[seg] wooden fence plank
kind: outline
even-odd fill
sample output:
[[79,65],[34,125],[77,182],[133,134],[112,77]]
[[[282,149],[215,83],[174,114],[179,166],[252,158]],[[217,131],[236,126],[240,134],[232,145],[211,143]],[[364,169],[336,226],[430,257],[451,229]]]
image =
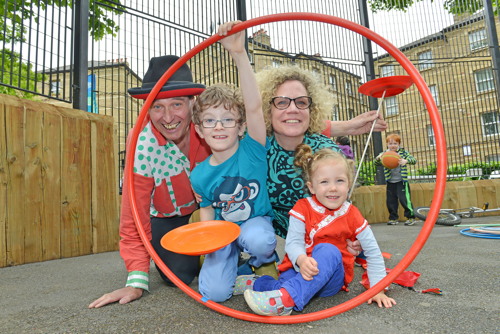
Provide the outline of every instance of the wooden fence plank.
[[42,226],[43,260],[48,260],[61,258],[61,214],[62,209],[61,192],[61,177],[62,173],[61,169],[62,157],[61,146],[62,148],[62,118],[58,110],[53,106],[45,103],[42,107],[44,117],[42,126],[43,138],[43,171],[42,175],[43,189],[43,211]]
[[6,108],[4,103],[0,103],[0,267],[5,267],[7,263],[6,224],[7,224],[7,186],[8,182],[7,167],[7,159],[6,136]]
[[118,168],[118,157],[116,145],[109,143],[115,143],[112,136],[116,135],[116,127],[114,126],[112,117],[109,117],[109,123],[101,122],[91,121],[92,147],[91,146],[92,168],[92,220],[94,224],[93,229],[93,247],[92,251],[96,253],[115,250],[118,250],[119,234],[118,190],[119,188],[117,172]]
[[25,100],[25,137],[24,158],[25,162],[24,187],[26,190],[26,196],[25,200],[26,210],[24,214],[24,223],[26,224],[24,246],[25,257],[24,259],[25,263],[38,262],[42,261],[42,225],[43,205],[42,162],[42,135],[41,126],[43,117],[43,113],[36,109],[36,106]]
[[24,119],[24,106],[16,100],[9,100],[5,107],[5,111],[6,121],[5,125],[6,137],[5,136],[6,146],[8,179],[7,188],[7,218],[6,225],[7,265],[16,265],[25,263],[24,250],[25,234],[26,226],[24,223],[26,209],[26,193],[24,177],[25,168],[24,153],[24,128],[25,124]]
[[87,117],[82,117],[79,113],[75,113],[70,116],[65,114],[62,120],[62,136],[63,140],[62,153],[62,166],[61,170],[62,174],[61,180],[62,216],[61,242],[63,246],[60,253],[64,257],[69,257],[82,255],[91,253],[91,237],[92,235],[91,212],[90,149],[90,122]]

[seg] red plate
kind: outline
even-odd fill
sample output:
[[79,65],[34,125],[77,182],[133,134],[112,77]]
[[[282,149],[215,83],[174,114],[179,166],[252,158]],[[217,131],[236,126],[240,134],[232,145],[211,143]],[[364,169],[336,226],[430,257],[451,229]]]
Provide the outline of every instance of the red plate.
[[182,226],[171,231],[162,237],[161,242],[162,247],[170,251],[181,254],[192,255],[202,255],[210,253],[222,248],[235,240],[240,235],[240,227],[236,224],[231,222],[218,220],[212,220],[193,223]]
[[375,79],[367,82],[359,87],[358,91],[362,94],[373,97],[378,98],[382,98],[384,91],[386,92],[384,97],[389,97],[397,95],[403,92],[410,87],[414,83],[410,76],[389,76]]

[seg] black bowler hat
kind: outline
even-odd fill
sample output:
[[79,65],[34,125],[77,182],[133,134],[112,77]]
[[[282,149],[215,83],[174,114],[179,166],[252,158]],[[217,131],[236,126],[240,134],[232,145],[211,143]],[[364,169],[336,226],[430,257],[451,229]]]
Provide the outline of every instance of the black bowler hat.
[[[169,79],[164,85],[156,97],[158,99],[185,96],[200,95],[205,89],[205,85],[193,83],[192,73],[187,65],[183,64]],[[158,81],[163,75],[179,58],[179,57],[171,55],[156,57],[151,58],[148,69],[143,79],[143,83],[141,87],[131,88],[128,91],[131,96],[138,99],[146,99]]]

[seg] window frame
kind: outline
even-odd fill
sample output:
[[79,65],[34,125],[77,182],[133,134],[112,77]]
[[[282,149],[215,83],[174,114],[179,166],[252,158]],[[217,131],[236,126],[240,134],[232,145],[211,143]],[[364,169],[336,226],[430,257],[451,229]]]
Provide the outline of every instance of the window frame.
[[434,147],[436,146],[436,142],[435,137],[434,130],[431,124],[426,126],[426,131],[427,143],[429,147]]
[[[393,76],[395,75],[395,65],[388,64],[390,65],[382,65],[380,68],[380,77],[384,77]],[[386,70],[387,69],[389,70]]]
[[[432,50],[426,50],[428,51],[421,52],[417,54],[418,60],[418,64],[420,72],[421,71],[430,69],[434,67],[435,65],[433,61],[433,54]],[[427,58],[423,58],[422,56],[428,54],[430,54],[430,58],[426,57]]]
[[437,106],[441,105],[440,104],[439,98],[439,94],[438,89],[436,84],[432,85],[429,85],[428,87],[430,91],[432,96],[434,99]]
[[[487,33],[485,28],[475,30],[468,33],[469,45],[471,52],[474,52],[488,47],[488,38]],[[484,38],[475,38],[479,32],[480,34],[485,36],[480,36]],[[473,40],[470,39],[475,39]],[[474,45],[479,45],[477,46]]]
[[[399,113],[399,108],[398,103],[397,96],[390,96],[392,97],[387,97],[384,102],[385,104],[385,117],[393,117],[398,115]],[[395,112],[389,112],[389,110],[393,110],[394,108]],[[391,102],[395,101],[394,102],[394,103]]]
[[[492,111],[484,112],[480,114],[481,123],[481,127],[483,134],[484,137],[489,137],[496,136],[500,135],[500,113],[497,111]],[[490,114],[494,116],[491,121],[487,122],[485,122],[485,116]],[[490,126],[493,126],[495,131],[492,133],[486,133],[489,132],[485,129]]]
[[[474,71],[474,78],[476,90],[477,94],[493,91],[495,88],[493,73],[492,69],[490,68],[485,68]],[[486,80],[481,80],[480,82],[477,75],[481,73],[487,73],[488,75]],[[485,88],[480,90],[480,86],[485,85],[483,84],[488,83],[488,87]]]

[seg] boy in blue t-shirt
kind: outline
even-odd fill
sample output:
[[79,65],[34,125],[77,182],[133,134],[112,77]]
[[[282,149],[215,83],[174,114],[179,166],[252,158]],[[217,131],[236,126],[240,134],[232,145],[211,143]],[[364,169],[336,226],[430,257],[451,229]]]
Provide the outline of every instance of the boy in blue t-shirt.
[[[210,87],[200,95],[196,102],[193,113],[193,122],[198,133],[211,148],[213,154],[195,168],[190,177],[193,190],[201,197],[200,210],[201,221],[218,220],[232,221],[242,228],[239,237],[231,244],[206,256],[199,277],[199,291],[204,297],[217,302],[225,301],[231,297],[237,275],[239,255],[242,250],[250,255],[249,264],[256,268],[272,268],[276,276],[275,257],[276,239],[272,222],[272,210],[266,186],[268,164],[266,158],[267,139],[261,99],[255,77],[244,47],[244,33],[240,32],[220,40],[221,43],[231,55],[238,69],[240,76],[242,99],[239,93],[225,85],[215,85]],[[236,22],[228,22],[219,27],[219,35],[223,36],[228,33]]]

